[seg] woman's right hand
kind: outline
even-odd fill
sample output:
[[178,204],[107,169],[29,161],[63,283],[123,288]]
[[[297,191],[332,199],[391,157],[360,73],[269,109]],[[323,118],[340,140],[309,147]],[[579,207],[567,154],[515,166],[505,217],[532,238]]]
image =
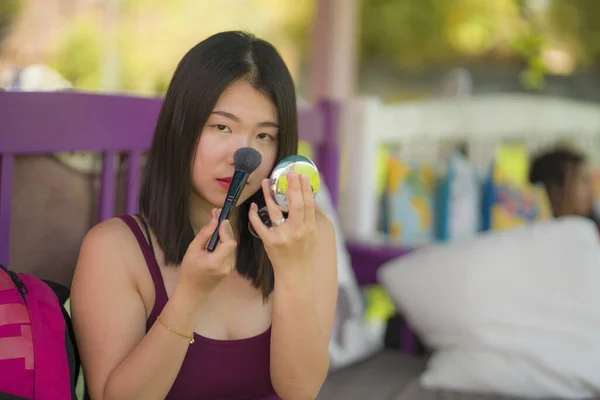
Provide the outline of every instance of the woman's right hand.
[[189,290],[200,298],[207,295],[214,290],[219,283],[235,269],[235,260],[237,244],[229,221],[224,219],[219,228],[219,242],[216,248],[213,252],[207,252],[206,246],[212,234],[218,225],[219,210],[213,208],[210,222],[197,233],[194,239],[190,244],[182,261],[179,283],[177,284]]

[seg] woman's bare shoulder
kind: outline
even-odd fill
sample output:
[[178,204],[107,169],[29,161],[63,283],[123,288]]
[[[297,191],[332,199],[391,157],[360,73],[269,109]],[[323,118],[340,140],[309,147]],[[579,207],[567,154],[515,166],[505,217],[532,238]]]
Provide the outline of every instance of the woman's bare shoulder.
[[87,242],[91,242],[95,244],[101,243],[108,244],[117,244],[123,240],[134,236],[129,226],[120,218],[114,217],[109,219],[108,219],[101,222],[92,227],[88,232],[84,240],[84,246]]
[[83,240],[80,250],[76,271],[89,269],[102,268],[106,274],[113,268],[119,269],[121,273],[125,272],[123,267],[129,265],[139,259],[139,245],[133,233],[127,224],[121,218],[111,218],[97,224],[89,230]]
[[139,276],[136,272],[143,261],[136,238],[125,222],[117,218],[112,218],[98,224],[91,229],[83,240],[71,289],[73,324],[83,365],[86,370],[86,378],[89,382],[90,393],[100,397],[110,374],[144,336],[146,327],[146,307],[139,290]]

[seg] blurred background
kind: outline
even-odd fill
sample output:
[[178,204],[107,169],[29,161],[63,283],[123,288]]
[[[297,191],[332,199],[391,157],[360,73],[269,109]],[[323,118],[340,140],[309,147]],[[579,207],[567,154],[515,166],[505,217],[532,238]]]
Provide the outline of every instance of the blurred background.
[[[356,64],[355,94],[373,94],[387,100],[397,101],[435,95],[440,92],[440,82],[452,67],[468,68],[472,76],[474,93],[529,91],[595,101],[599,98],[598,63],[600,48],[600,4],[592,0],[502,0],[488,1],[466,0],[350,0],[346,2],[331,1],[334,12],[352,20],[346,31],[357,38],[337,41],[338,45],[356,45],[355,58],[349,61]],[[77,89],[93,91],[128,91],[145,95],[156,95],[164,92],[176,64],[191,46],[211,34],[225,29],[245,29],[272,41],[281,51],[297,82],[299,94],[308,97],[311,50],[319,40],[328,40],[325,36],[315,37],[317,0],[224,0],[220,1],[158,0],[3,0],[0,4],[1,66],[2,86],[10,85],[16,71],[32,65],[44,65],[55,71]],[[343,47],[334,51],[347,52]]]
[[[503,163],[503,174],[518,181],[517,192],[526,183],[529,160],[535,150],[560,143],[580,148],[594,166],[598,157],[600,126],[600,2],[593,0],[223,0],[1,0],[0,5],[0,88],[15,91],[69,90],[162,97],[178,61],[194,44],[219,31],[233,29],[247,30],[272,42],[280,51],[296,82],[300,104],[310,105],[324,99],[342,103],[339,209],[343,231],[351,240],[388,242],[407,247],[449,238],[454,225],[470,235],[493,226],[514,226],[543,214],[540,210],[520,215],[515,222],[494,222],[479,215],[483,184],[492,162]],[[11,230],[11,262],[16,268],[45,273],[44,263],[51,254],[65,284],[69,283],[80,240],[96,220],[96,196],[102,156],[88,153],[62,153],[49,156],[17,157]],[[439,207],[439,190],[452,167],[448,157],[459,152],[477,173],[477,195],[459,180],[448,196],[472,199],[456,203],[453,222]],[[600,169],[595,168],[587,180],[600,193]],[[508,213],[513,216],[522,209],[511,203]],[[311,156],[310,147],[302,145],[301,151]],[[30,225],[45,227],[32,234]]]
[[[335,182],[329,207],[341,227],[338,232],[339,292],[336,332],[354,330],[346,335],[335,334],[330,347],[332,366],[342,367],[362,360],[384,346],[408,347],[399,343],[401,332],[410,332],[385,290],[378,285],[377,272],[381,265],[429,244],[477,237],[481,232],[506,230],[560,216],[579,215],[598,223],[600,181],[600,0],[0,0],[0,88],[9,91],[39,91],[68,90],[149,97],[162,97],[179,60],[195,44],[216,32],[233,29],[249,31],[273,43],[283,56],[296,82],[300,106],[305,108],[329,102],[341,109],[334,146],[340,146],[339,182]],[[66,152],[15,156],[10,221],[10,267],[16,271],[25,271],[69,286],[83,236],[98,220],[98,199],[102,154]],[[124,158],[116,160],[119,177],[115,203],[123,204]],[[559,148],[551,157],[532,168],[536,155]],[[311,146],[302,142],[299,152],[313,157]],[[425,351],[421,344],[411,340],[410,352]],[[341,383],[359,380],[345,375]],[[350,389],[337,397],[346,400]]]

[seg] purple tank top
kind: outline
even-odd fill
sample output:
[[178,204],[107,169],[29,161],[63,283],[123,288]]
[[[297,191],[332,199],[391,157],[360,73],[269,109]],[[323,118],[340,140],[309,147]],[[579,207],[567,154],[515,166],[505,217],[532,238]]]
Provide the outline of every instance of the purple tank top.
[[[237,340],[216,340],[194,334],[195,343],[190,345],[180,370],[165,400],[273,400],[280,400],[272,386],[270,376],[270,348],[271,328],[256,337]],[[167,302],[168,298],[160,270],[153,252],[138,224],[132,216],[126,215],[120,217],[134,233],[142,251],[155,286],[155,303],[146,325],[146,331],[149,330]]]

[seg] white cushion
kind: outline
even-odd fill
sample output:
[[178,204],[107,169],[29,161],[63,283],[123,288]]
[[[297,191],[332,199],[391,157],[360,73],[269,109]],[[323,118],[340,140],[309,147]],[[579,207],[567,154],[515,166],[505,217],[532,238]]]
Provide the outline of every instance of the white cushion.
[[363,298],[356,279],[337,214],[332,204],[328,190],[322,179],[320,189],[315,199],[316,207],[331,220],[336,234],[338,278],[338,298],[334,325],[329,347],[331,371],[336,370],[365,359],[379,351],[384,346],[380,336],[371,332],[364,318],[364,307]]
[[472,240],[427,247],[386,264],[379,272],[379,279],[416,332],[434,352],[420,381],[424,387],[531,397],[586,398],[600,393],[600,240],[596,226],[585,218],[569,217],[530,225],[503,232],[486,233]]

